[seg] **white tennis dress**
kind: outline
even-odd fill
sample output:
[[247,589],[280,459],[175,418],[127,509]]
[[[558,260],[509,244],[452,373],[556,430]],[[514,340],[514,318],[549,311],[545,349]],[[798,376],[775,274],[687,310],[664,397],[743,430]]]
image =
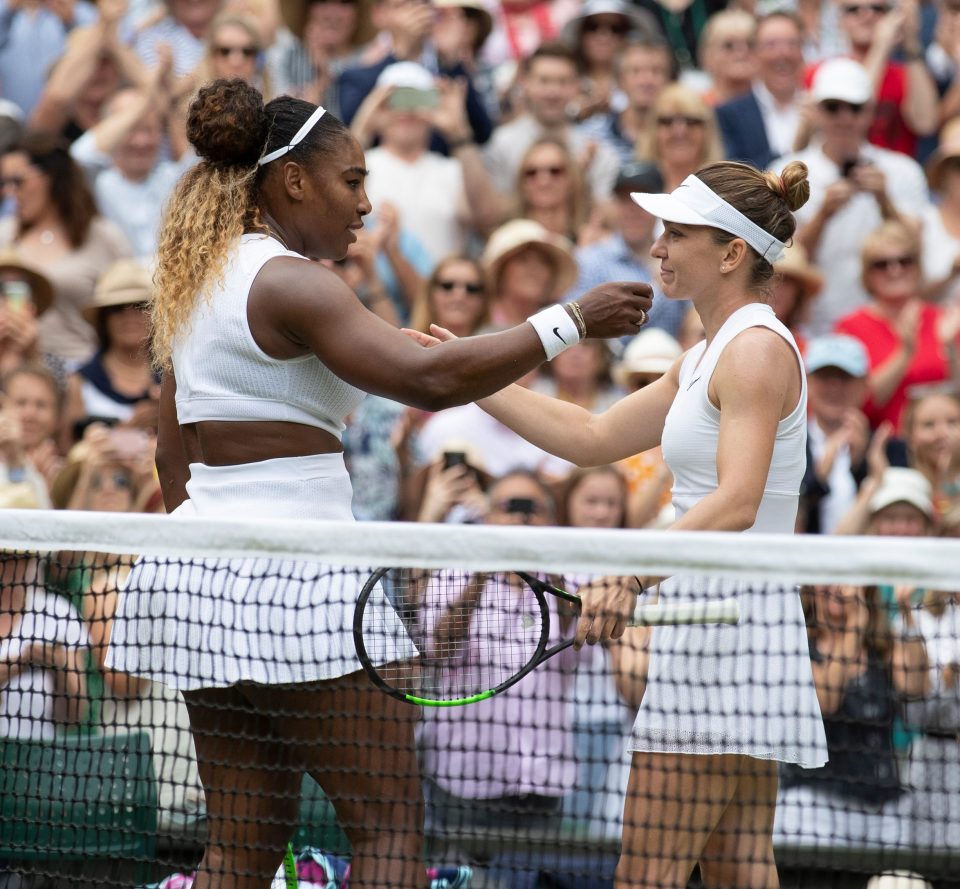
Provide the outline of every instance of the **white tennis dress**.
[[[181,690],[226,686],[243,681],[273,684],[296,683],[335,678],[361,669],[352,638],[353,613],[365,572],[336,570],[319,563],[280,559],[182,559],[140,559],[130,573],[118,606],[106,662],[112,669],[143,676]],[[247,303],[251,284],[266,262],[281,255],[307,260],[283,247],[277,240],[261,235],[244,235],[230,255],[222,283],[208,298],[199,298],[188,323],[173,342],[172,361],[177,383],[177,413],[180,424],[209,420],[278,420],[314,426],[341,437],[344,417],[358,405],[365,394],[341,380],[312,355],[289,360],[275,360],[261,351],[248,328]],[[189,498],[175,512],[178,516],[318,519],[352,521],[350,480],[340,452],[219,467],[190,463]],[[380,651],[383,662],[415,655],[413,642]],[[402,622],[392,610],[382,620]],[[403,634],[386,631],[385,639],[403,638]]]
[[[803,613],[797,589],[768,583],[761,577],[752,582],[679,574],[660,584],[661,602],[699,601],[736,595],[742,615],[739,624],[657,628],[652,631],[648,683],[632,734],[630,750],[698,754],[740,754],[816,767],[827,761],[826,739],[814,684]],[[718,486],[716,459],[719,436],[720,413],[708,399],[708,385],[722,351],[733,338],[750,327],[764,326],[783,336],[802,360],[790,332],[776,318],[770,306],[753,303],[732,313],[710,344],[700,343],[689,351],[681,367],[679,390],[666,419],[662,440],[663,455],[674,476],[673,500],[678,518]],[[806,379],[795,410],[779,423],[772,459],[755,523],[747,532],[793,533],[805,461],[806,423]]]

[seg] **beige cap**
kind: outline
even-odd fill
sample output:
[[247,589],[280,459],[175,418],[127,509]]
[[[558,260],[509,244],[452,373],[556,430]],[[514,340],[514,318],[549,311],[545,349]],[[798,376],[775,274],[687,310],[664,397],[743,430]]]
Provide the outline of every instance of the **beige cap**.
[[544,250],[552,259],[556,268],[553,299],[557,299],[571,288],[576,281],[578,272],[570,241],[564,237],[551,232],[538,222],[528,219],[514,219],[501,226],[490,235],[481,259],[482,264],[494,282],[498,279],[503,263],[513,255],[528,246],[536,246]]
[[627,387],[630,375],[640,373],[666,373],[681,354],[682,348],[676,339],[661,329],[649,328],[642,331],[632,338],[624,351],[621,359],[614,366],[612,374],[616,382],[623,387]]
[[120,259],[107,269],[97,282],[92,302],[82,310],[83,317],[91,324],[96,324],[100,310],[112,306],[127,305],[150,302],[153,296],[153,284],[151,274],[143,264],[133,259]]

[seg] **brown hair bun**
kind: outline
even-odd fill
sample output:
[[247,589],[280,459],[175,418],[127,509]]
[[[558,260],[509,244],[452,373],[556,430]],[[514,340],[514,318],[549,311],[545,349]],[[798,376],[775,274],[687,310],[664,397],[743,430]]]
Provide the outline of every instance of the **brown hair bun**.
[[243,166],[254,167],[262,153],[267,137],[268,125],[261,94],[241,79],[220,79],[200,89],[190,107],[187,122],[187,136],[200,158],[220,167]]
[[798,211],[808,200],[810,195],[810,189],[807,166],[799,161],[791,161],[785,166],[780,174],[766,173],[765,178],[771,190],[782,197],[792,212]]

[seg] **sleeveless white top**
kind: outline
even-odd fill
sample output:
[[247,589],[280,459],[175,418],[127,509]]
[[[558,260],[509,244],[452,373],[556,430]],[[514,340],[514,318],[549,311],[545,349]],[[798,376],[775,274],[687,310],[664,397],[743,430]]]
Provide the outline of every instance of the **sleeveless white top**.
[[317,427],[341,438],[345,418],[362,400],[365,393],[342,380],[312,354],[290,359],[276,359],[262,352],[249,329],[247,310],[250,287],[263,266],[273,257],[286,256],[309,260],[287,249],[274,238],[258,234],[244,234],[230,254],[221,283],[199,298],[184,330],[177,332],[172,343],[172,362],[177,382],[176,405],[179,424],[213,420],[242,421],[284,421]]
[[[813,678],[803,612],[796,587],[769,583],[763,576],[748,581],[693,575],[674,575],[659,585],[662,602],[737,597],[742,615],[737,626],[713,625],[656,628],[652,631],[647,689],[633,728],[630,750],[700,754],[739,754],[815,767],[826,761],[826,741]],[[662,440],[663,455],[675,478],[673,500],[678,518],[718,487],[716,463],[721,413],[709,400],[708,385],[724,348],[742,331],[757,326],[773,330],[790,344],[802,368],[800,355],[792,336],[767,305],[753,304],[740,308],[728,318],[709,345],[701,343],[690,350],[681,365],[679,389],[665,422]],[[795,407],[778,425],[771,462],[756,520],[748,532],[793,533],[806,457],[806,381],[801,372],[801,394]]]
[[[718,486],[716,460],[719,442],[720,412],[710,401],[708,391],[710,381],[722,352],[732,339],[748,328],[762,326],[775,331],[791,345],[802,369],[802,358],[790,332],[776,317],[771,307],[763,304],[750,304],[739,309],[730,316],[710,343],[700,342],[689,351],[681,366],[679,391],[667,416],[662,437],[662,454],[674,476],[673,499],[678,518]],[[795,409],[779,423],[769,471],[755,523],[748,531],[774,533],[793,533],[799,498],[799,489],[806,467],[807,398],[805,374],[801,373],[801,394]]]

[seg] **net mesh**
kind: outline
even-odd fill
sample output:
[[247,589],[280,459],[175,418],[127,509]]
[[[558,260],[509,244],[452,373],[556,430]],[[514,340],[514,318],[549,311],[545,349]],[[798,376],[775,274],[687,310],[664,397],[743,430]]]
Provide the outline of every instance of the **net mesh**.
[[[0,521],[0,886],[356,886],[613,886],[769,886],[774,865],[782,886],[863,886],[870,874],[901,868],[948,887],[960,876],[960,611],[954,595],[960,544],[947,540],[907,540],[299,522],[217,522],[149,516],[7,511]],[[503,694],[463,707],[418,707],[387,696],[360,669],[353,633],[355,604],[369,582],[376,602],[363,635],[382,676],[422,691],[444,671],[462,678],[478,640],[489,639],[481,684],[492,687],[530,656],[527,635],[552,646],[571,635],[577,622],[562,602],[535,603],[513,572],[530,572],[572,592],[612,590],[623,576],[662,576],[660,602],[738,598],[741,624],[633,628],[611,644],[563,649]],[[403,671],[425,651],[433,676]]]

